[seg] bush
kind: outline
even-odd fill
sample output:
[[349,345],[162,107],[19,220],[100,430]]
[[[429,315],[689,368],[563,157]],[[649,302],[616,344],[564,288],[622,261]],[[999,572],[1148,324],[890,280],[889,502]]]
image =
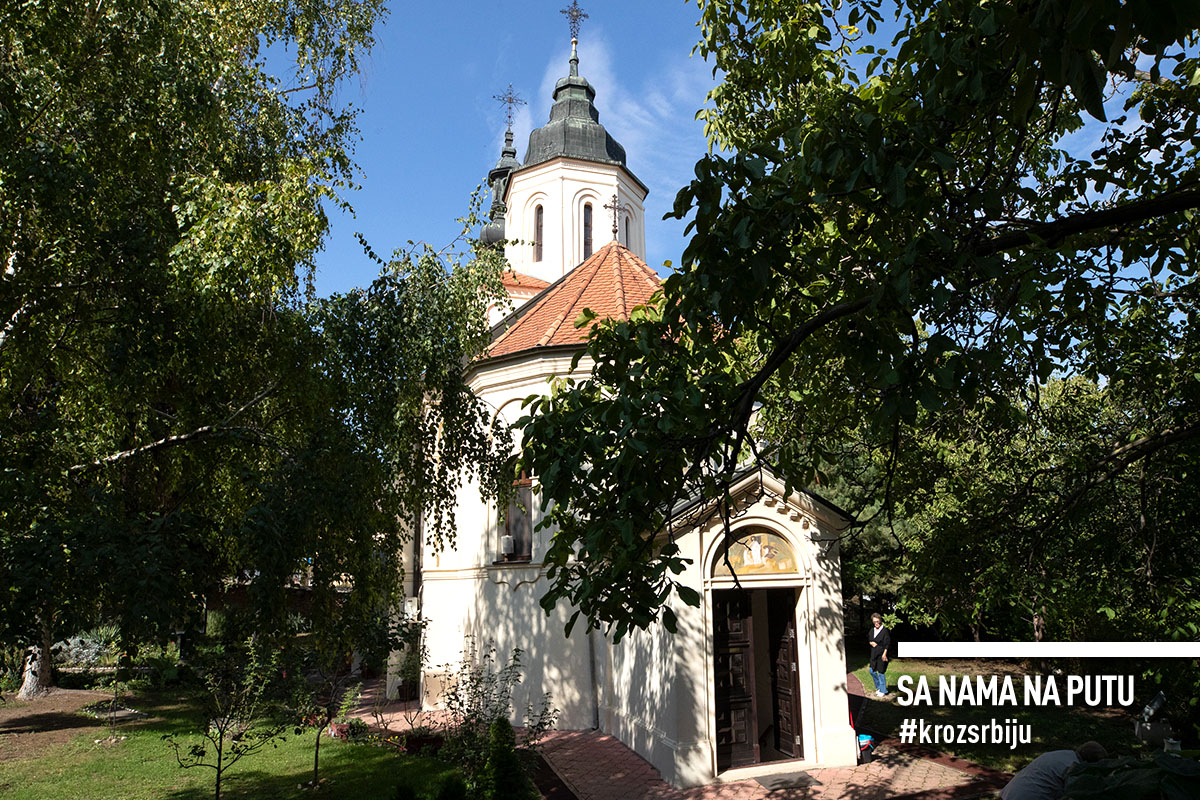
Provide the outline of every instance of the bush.
[[165,649],[159,653],[145,657],[142,663],[149,668],[149,685],[157,691],[180,682],[180,673],[176,657],[169,651]]
[[515,736],[511,724],[503,718],[494,720],[489,727],[489,743],[488,756],[480,782],[481,793],[485,800],[518,800],[525,798],[532,800],[536,797],[516,752]]
[[61,666],[86,668],[100,666],[111,666],[116,663],[119,653],[119,631],[116,625],[106,624],[78,634],[56,644],[54,650],[57,663]]
[[460,774],[454,773],[444,778],[439,784],[434,795],[434,800],[467,800],[468,796],[466,783]]
[[347,722],[346,741],[352,743],[364,743],[368,741],[369,733],[369,727],[366,722],[358,718],[350,718]]
[[11,646],[0,647],[0,696],[7,692],[14,692],[20,687],[23,679],[24,658],[25,652],[24,648]]
[[[528,781],[521,780],[522,793],[514,795],[494,795],[489,793],[487,771],[489,760],[506,758],[497,749],[502,746],[512,753],[512,760],[504,769],[508,776],[525,777],[521,764],[515,755],[515,743],[509,718],[512,713],[512,690],[521,679],[521,650],[514,650],[507,664],[498,663],[494,644],[478,652],[472,639],[468,639],[460,665],[446,665],[448,679],[443,701],[450,717],[440,758],[460,765],[468,782],[480,797],[527,797]],[[554,723],[559,712],[550,706],[550,694],[545,693],[540,707],[529,706],[526,710],[526,734],[523,744],[531,747]],[[498,722],[503,726],[492,730]]]

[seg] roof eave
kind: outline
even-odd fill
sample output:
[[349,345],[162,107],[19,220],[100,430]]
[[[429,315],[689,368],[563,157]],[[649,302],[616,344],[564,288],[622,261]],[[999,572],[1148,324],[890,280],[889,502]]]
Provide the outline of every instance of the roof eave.
[[581,163],[593,163],[616,167],[624,172],[644,193],[643,200],[649,193],[649,189],[626,165],[616,162],[587,160],[564,155],[558,155],[546,160],[532,164],[526,164],[512,171],[509,175],[502,200],[507,205],[509,193],[513,184],[513,177],[521,172],[538,168],[556,161],[573,161]]
[[573,343],[537,346],[526,348],[497,356],[488,356],[472,360],[464,376],[468,383],[479,371],[503,366],[507,364],[530,359],[535,356],[552,356],[572,354],[586,349],[586,339]]

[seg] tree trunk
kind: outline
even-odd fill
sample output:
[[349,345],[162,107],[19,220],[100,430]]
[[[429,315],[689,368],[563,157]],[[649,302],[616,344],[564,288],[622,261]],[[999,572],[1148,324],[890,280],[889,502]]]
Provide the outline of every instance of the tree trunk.
[[17,694],[17,699],[28,700],[45,693],[53,688],[52,639],[49,626],[43,623],[42,628],[42,641],[40,646],[33,646],[29,648],[26,654],[23,683]]
[[314,752],[314,761],[313,776],[311,786],[315,788],[319,785],[319,754],[321,737],[328,724],[324,725],[318,726]]
[[[216,743],[216,750],[217,758],[214,800],[221,800],[221,785],[224,768],[223,761],[224,729],[222,728]],[[222,721],[221,725],[225,725],[225,721]]]

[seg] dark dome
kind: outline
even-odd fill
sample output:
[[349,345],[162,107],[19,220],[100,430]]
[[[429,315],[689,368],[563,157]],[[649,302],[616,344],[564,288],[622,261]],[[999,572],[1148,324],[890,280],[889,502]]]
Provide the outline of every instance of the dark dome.
[[524,162],[526,167],[563,156],[596,162],[626,166],[626,151],[605,129],[598,121],[598,112],[593,103],[595,92],[587,80],[578,75],[578,57],[573,41],[570,75],[559,80],[554,91],[554,100],[548,124],[531,132]]

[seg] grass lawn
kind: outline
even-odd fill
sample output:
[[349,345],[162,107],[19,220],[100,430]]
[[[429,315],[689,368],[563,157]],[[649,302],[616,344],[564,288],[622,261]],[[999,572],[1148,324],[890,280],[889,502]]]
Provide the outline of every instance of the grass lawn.
[[[48,713],[38,707],[38,702],[0,706],[0,744],[9,745],[9,737],[37,737],[33,731],[52,727],[62,736],[17,750],[0,748],[0,799],[9,800],[202,800],[213,797],[214,771],[206,768],[180,769],[168,744],[160,737],[174,732],[183,742],[196,725],[195,707],[184,698],[164,694],[131,696],[125,704],[149,715],[142,719],[119,724],[116,735],[128,738],[113,745],[94,741],[108,736],[108,728],[101,722],[60,710]],[[381,747],[349,744],[326,737],[321,746],[322,788],[313,796],[351,800],[392,800],[401,781],[419,788],[453,769],[437,761],[399,755]],[[244,759],[227,771],[222,790],[222,798],[292,798],[309,796],[310,792],[297,787],[312,778],[314,732],[307,732],[300,736],[289,735],[278,747]]]
[[[904,659],[892,661],[886,674],[892,699],[881,701],[873,697],[873,685],[867,670],[867,652],[865,647],[860,651],[853,647],[848,654],[848,666],[861,681],[868,695],[868,702],[856,723],[886,736],[895,736],[905,718],[921,719],[930,724],[978,724],[1013,719],[1031,726],[1032,743],[1011,749],[1006,745],[937,745],[932,748],[993,768],[1013,772],[1048,750],[1071,749],[1088,740],[1100,741],[1113,755],[1135,755],[1137,751],[1128,712],[1120,709],[1067,707],[990,706],[938,706],[937,675],[1013,675],[1017,688],[1018,703],[1022,701],[1023,674],[1017,665],[1006,662],[979,660],[926,660]],[[915,688],[917,676],[926,675],[933,695],[933,705],[901,706],[895,701],[897,680],[904,674],[913,676]]]

